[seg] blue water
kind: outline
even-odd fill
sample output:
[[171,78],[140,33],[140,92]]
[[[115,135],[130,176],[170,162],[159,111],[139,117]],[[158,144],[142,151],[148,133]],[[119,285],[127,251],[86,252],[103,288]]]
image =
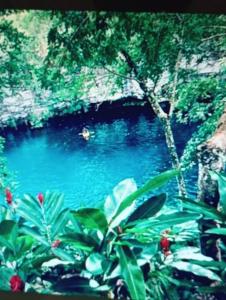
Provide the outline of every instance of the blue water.
[[[36,194],[48,190],[55,190],[63,192],[65,196],[66,205],[75,208],[82,206],[96,206],[101,204],[105,198],[120,181],[126,178],[134,178],[140,187],[145,181],[161,172],[170,168],[170,162],[161,125],[157,119],[149,116],[149,114],[140,113],[135,116],[109,118],[104,120],[75,121],[71,120],[51,124],[45,128],[36,130],[25,130],[14,132],[7,132],[6,137],[6,155],[9,169],[16,174],[17,187],[14,193],[19,197],[26,193]],[[180,153],[183,151],[184,145],[192,130],[188,127],[177,126],[175,133],[177,140],[177,146]],[[188,190],[190,194],[195,194],[196,172],[191,172],[187,181]],[[88,141],[83,140],[79,134],[85,124],[93,134],[92,138]],[[176,181],[173,181],[165,188],[170,195],[174,195],[176,191]]]

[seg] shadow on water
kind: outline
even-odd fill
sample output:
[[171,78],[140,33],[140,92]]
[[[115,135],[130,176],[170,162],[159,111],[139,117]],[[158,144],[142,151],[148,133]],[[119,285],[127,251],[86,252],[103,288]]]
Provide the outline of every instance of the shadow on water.
[[[16,171],[19,184],[16,194],[29,193],[36,194],[41,191],[50,190],[56,190],[64,192],[67,206],[76,207],[81,205],[90,206],[98,206],[118,182],[126,178],[134,178],[138,185],[142,185],[145,181],[161,172],[170,168],[169,158],[161,125],[158,120],[145,111],[137,113],[121,113],[114,116],[106,114],[84,118],[80,117],[72,117],[58,118],[51,120],[45,128],[36,130],[27,129],[16,131],[5,132],[6,140],[6,155],[9,167],[12,171]],[[186,141],[194,130],[189,127],[175,126],[175,132],[177,139],[177,145],[180,153],[182,152]],[[188,187],[191,194],[195,194],[196,171],[190,173],[188,183]],[[90,140],[86,141],[79,134],[85,125],[92,134]],[[170,196],[176,193],[176,179],[165,188]]]

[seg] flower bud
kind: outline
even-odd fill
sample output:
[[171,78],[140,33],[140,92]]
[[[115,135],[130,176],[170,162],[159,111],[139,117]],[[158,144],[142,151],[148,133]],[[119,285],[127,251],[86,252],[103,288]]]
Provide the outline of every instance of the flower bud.
[[41,193],[39,193],[37,197],[39,201],[40,205],[41,203],[41,206],[44,200],[44,195]]
[[11,291],[15,292],[19,292],[24,291],[25,284],[22,280],[18,275],[15,275],[11,277],[10,281],[10,285]]
[[164,252],[169,250],[170,242],[168,238],[164,237],[162,237],[160,241],[160,246],[161,248]]
[[12,202],[13,196],[10,190],[8,189],[10,188],[6,188],[5,190],[6,200],[9,205],[12,205]]
[[61,241],[59,240],[57,240],[53,242],[51,246],[52,248],[56,248],[60,245]]

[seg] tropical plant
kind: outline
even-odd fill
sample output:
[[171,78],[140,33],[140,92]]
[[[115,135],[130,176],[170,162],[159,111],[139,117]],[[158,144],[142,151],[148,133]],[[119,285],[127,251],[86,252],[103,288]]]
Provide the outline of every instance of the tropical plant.
[[[221,277],[223,282],[208,288],[201,290],[204,292],[219,294],[225,296],[226,287],[225,283],[226,257],[226,238],[225,240],[226,232],[226,176],[223,174],[217,174],[216,172],[210,171],[211,178],[217,181],[219,190],[220,198],[219,207],[215,208],[201,201],[198,202],[194,200],[185,198],[181,198],[184,209],[184,211],[190,212],[194,212],[202,214],[202,218],[198,221],[209,221],[204,223],[209,225],[209,228],[206,228],[203,235],[208,241],[207,245],[211,245],[213,241],[218,241],[218,257],[220,261],[211,261],[212,268],[216,270]],[[207,264],[203,261],[202,265],[204,266]],[[207,249],[203,249],[204,251]]]
[[[46,192],[35,197],[26,194],[23,199],[10,199],[7,205],[14,213],[14,220],[6,219],[0,223],[0,232],[1,256],[0,277],[5,276],[1,287],[3,289],[34,291],[47,293],[109,295],[107,297],[135,299],[180,299],[180,288],[198,290],[202,284],[200,278],[206,278],[211,282],[220,282],[221,278],[215,271],[212,259],[201,254],[196,239],[198,231],[196,220],[200,219],[201,212],[171,211],[165,204],[167,199],[166,194],[145,197],[152,190],[160,187],[179,173],[175,169],[163,173],[150,180],[142,187],[138,189],[133,179],[127,179],[121,182],[114,188],[113,193],[106,198],[103,209],[93,208],[81,208],[77,210],[69,210],[63,206],[63,194]],[[195,285],[180,279],[181,271],[199,278]],[[138,200],[145,196],[143,201]]]

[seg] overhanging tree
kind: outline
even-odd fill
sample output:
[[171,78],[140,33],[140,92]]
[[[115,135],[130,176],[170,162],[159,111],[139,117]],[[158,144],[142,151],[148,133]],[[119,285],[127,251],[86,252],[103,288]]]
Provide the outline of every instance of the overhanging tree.
[[[109,72],[109,76],[113,75],[118,83],[122,84],[126,80],[136,80],[143,92],[146,99],[163,125],[167,144],[173,167],[180,168],[180,163],[175,144],[171,122],[177,97],[177,88],[179,81],[188,79],[191,74],[182,68],[182,64],[189,64],[196,57],[201,61],[214,54],[216,59],[218,58],[218,46],[211,37],[218,33],[220,39],[224,20],[222,17],[193,15],[134,13],[98,12],[56,12],[53,17],[52,27],[49,32],[49,52],[47,58],[47,65],[56,62],[59,69],[64,68],[71,64],[78,70],[85,65],[91,69],[103,68]],[[167,97],[170,103],[170,112],[165,112],[160,105],[161,93],[161,87],[164,83],[167,88]],[[178,179],[180,194],[185,195],[185,187],[182,175]]]

